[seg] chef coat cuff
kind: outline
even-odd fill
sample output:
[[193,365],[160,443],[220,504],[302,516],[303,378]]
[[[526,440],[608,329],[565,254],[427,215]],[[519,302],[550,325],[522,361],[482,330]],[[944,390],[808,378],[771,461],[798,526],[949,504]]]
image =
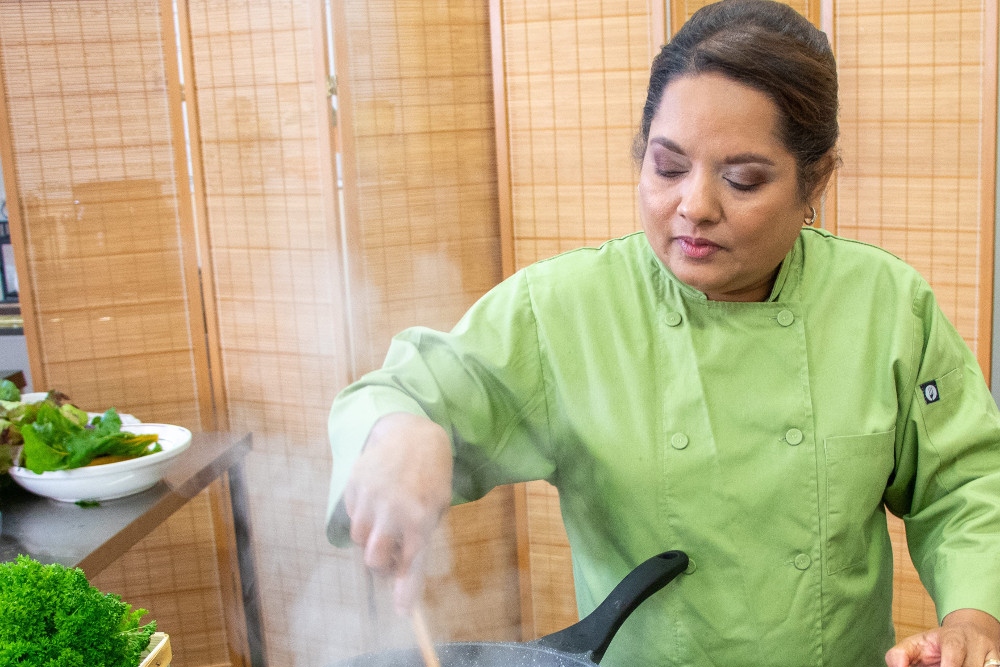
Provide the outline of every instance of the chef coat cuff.
[[955,610],[969,608],[983,611],[1000,620],[1000,597],[996,593],[1000,588],[1000,551],[993,553],[953,554],[943,554],[938,557],[934,569],[933,590],[930,595],[934,600],[939,624],[947,614]]
[[412,398],[393,389],[385,387],[369,386],[360,391],[348,391],[335,400],[328,419],[328,432],[333,454],[333,462],[326,519],[326,531],[328,540],[337,547],[350,546],[350,523],[343,501],[343,494],[354,464],[359,457],[374,425],[382,417],[391,413],[404,412],[422,416],[427,415]]

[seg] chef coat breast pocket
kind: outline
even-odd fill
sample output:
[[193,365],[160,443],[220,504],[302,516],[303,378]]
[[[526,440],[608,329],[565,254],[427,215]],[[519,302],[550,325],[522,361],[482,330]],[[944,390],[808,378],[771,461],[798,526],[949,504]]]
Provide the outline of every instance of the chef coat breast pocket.
[[881,504],[887,481],[894,467],[894,451],[895,430],[863,435],[825,438],[827,527],[826,554],[826,571],[831,575],[867,560],[867,552],[872,531],[879,529],[884,516]]

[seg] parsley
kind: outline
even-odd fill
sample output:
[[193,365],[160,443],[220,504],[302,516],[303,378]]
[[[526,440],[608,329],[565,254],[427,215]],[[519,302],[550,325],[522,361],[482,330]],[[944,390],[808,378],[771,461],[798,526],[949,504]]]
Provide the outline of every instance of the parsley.
[[103,593],[89,584],[82,570],[57,564],[45,565],[21,554],[16,561],[0,564],[0,665],[15,665],[19,667],[136,667],[155,629],[155,620],[141,627],[138,620],[148,612],[144,609],[134,610],[117,595]]

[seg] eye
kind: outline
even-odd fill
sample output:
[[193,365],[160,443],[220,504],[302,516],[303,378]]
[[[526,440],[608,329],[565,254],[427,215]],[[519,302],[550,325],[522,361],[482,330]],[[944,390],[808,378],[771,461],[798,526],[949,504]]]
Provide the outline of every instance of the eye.
[[745,183],[729,178],[725,178],[726,182],[733,188],[738,191],[745,192],[750,192],[760,187],[761,183],[757,182],[753,183]]
[[684,170],[669,168],[657,168],[656,171],[659,176],[666,178],[676,178],[686,173]]

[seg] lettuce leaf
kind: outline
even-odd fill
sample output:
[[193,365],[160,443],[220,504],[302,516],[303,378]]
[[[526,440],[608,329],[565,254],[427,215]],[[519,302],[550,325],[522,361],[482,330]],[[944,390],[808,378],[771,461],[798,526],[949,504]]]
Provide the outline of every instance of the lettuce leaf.
[[7,379],[3,379],[0,383],[0,401],[19,402],[21,398],[20,390],[18,388],[13,382]]
[[23,466],[36,473],[82,467],[103,456],[134,458],[163,450],[156,434],[139,435],[121,431],[121,419],[113,408],[93,420],[91,424],[78,422],[80,410],[64,410],[47,401],[39,404],[35,422],[22,425],[21,433],[25,443],[22,452]]

